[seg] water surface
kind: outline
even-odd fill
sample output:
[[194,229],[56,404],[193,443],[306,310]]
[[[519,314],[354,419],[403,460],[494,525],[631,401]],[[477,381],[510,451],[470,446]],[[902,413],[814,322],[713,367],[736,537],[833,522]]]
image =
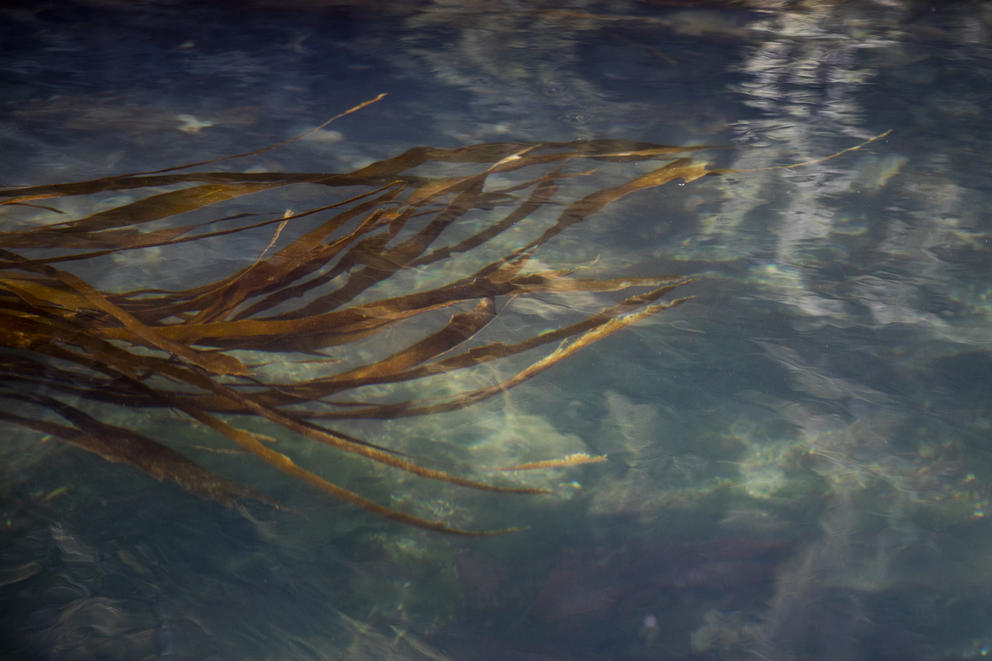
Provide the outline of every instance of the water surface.
[[[0,502],[3,532],[0,599],[5,658],[100,659],[962,659],[986,656],[992,641],[989,506],[992,350],[991,165],[992,13],[985,2],[878,2],[783,2],[301,3],[195,6],[184,3],[27,2],[0,12],[3,99],[0,103],[0,183],[11,186],[82,180],[242,153],[292,137],[381,92],[385,99],[284,147],[223,165],[224,169],[345,172],[416,146],[453,147],[482,142],[616,138],[664,144],[718,146],[697,157],[736,173],[667,185],[627,197],[540,249],[539,263],[550,268],[586,267],[601,278],[678,272],[699,277],[686,291],[695,300],[628,328],[503,395],[461,411],[415,419],[357,422],[343,428],[376,442],[492,467],[522,460],[527,452],[608,454],[609,461],[543,474],[556,496],[532,498],[468,493],[349,464],[320,449],[296,448],[309,460],[393,507],[478,526],[528,525],[527,531],[490,539],[466,539],[404,528],[332,499],[248,459],[199,458],[287,504],[288,512],[249,502],[229,510],[26,429],[6,427]],[[112,291],[144,278],[170,288],[219,277],[257,257],[269,234],[90,268],[89,282]],[[223,442],[167,411],[153,409],[120,420],[184,447]],[[496,338],[541,330],[557,301],[547,300],[499,319]],[[888,136],[835,158],[789,169],[851,148],[890,129]],[[623,163],[603,164],[601,176],[624,176]],[[261,198],[271,212],[294,200]]]

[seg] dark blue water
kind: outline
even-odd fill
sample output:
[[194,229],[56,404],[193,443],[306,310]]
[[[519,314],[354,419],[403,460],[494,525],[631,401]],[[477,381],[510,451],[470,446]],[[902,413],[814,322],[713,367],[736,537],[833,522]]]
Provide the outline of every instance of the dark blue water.
[[[479,142],[613,138],[681,145],[720,145],[699,157],[736,173],[665,186],[626,198],[541,250],[545,268],[587,266],[600,276],[693,273],[692,302],[626,329],[511,391],[463,411],[423,418],[352,424],[350,432],[393,447],[492,466],[573,452],[609,455],[609,461],[543,475],[557,495],[537,498],[478,495],[393,476],[312,448],[301,455],[356,489],[398,508],[477,527],[528,525],[527,531],[492,539],[462,539],[401,527],[334,500],[244,458],[202,455],[198,459],[279,499],[287,512],[252,503],[228,510],[30,431],[5,426],[0,477],[0,654],[9,659],[965,659],[986,656],[992,644],[992,532],[989,528],[992,403],[992,162],[992,6],[983,2],[876,2],[283,3],[7,3],[0,11],[0,184],[8,186],[70,181],[175,165],[254,149],[292,137],[383,91],[385,99],[285,147],[219,166],[231,170],[348,171],[415,146],[452,147]],[[107,289],[141,277],[183,287],[257,257],[266,238],[145,256],[137,264],[107,261],[86,276]],[[219,441],[175,413],[135,411],[123,423],[166,437],[180,450]],[[506,333],[540,331],[556,302],[546,301],[501,320]],[[792,169],[768,169],[832,155],[891,129],[891,135],[832,159]],[[623,173],[623,164],[603,164],[603,175]]]

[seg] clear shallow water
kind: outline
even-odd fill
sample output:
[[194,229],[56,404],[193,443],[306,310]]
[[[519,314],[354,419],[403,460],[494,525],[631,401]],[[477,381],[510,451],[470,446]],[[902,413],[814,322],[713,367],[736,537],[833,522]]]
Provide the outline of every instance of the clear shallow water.
[[[449,147],[484,141],[615,137],[663,143],[724,145],[702,158],[742,172],[641,192],[572,229],[539,255],[547,265],[590,264],[597,275],[671,272],[699,275],[692,302],[617,334],[512,391],[465,411],[422,419],[356,424],[348,430],[399,448],[504,466],[536,446],[553,456],[575,451],[609,454],[610,461],[548,475],[560,494],[550,498],[504,498],[440,488],[347,464],[314,448],[307,459],[392,506],[484,525],[530,524],[531,530],[495,539],[465,540],[401,528],[335,502],[254,464],[218,456],[196,457],[280,499],[291,514],[253,504],[227,511],[125,468],[12,428],[3,461],[2,645],[8,656],[27,658],[959,659],[983,656],[992,640],[989,508],[990,272],[988,122],[991,16],[984,3],[811,3],[804,9],[689,8],[647,3],[506,4],[493,11],[428,2],[411,9],[301,6],[191,9],[185,5],[55,4],[4,10],[0,184],[15,185],[72,180],[169,166],[249,150],[290,137],[382,91],[387,98],[309,138],[229,167],[343,172],[417,145]],[[87,275],[102,287],[118,286],[124,266],[154,278],[216,277],[259,248],[231,242],[200,253],[169,254]],[[209,436],[166,412],[135,413],[129,424],[171,435],[180,449],[211,441]],[[759,170],[832,155],[889,129],[890,136],[835,159],[792,170]],[[506,333],[540,325],[547,312],[539,306],[500,320]]]

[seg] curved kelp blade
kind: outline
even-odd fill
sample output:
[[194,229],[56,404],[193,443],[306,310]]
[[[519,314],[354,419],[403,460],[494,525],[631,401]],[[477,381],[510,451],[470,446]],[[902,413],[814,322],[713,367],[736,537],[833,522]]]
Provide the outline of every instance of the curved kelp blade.
[[[33,417],[17,409],[0,412],[0,419],[132,466],[224,505],[248,497],[272,504],[264,495],[192,462],[163,440],[128,428],[127,412],[166,408],[215,433],[219,451],[234,447],[327,494],[399,523],[452,534],[497,534],[517,529],[473,531],[390,508],[336,484],[275,448],[314,443],[426,480],[496,493],[539,494],[550,491],[513,481],[519,470],[576,466],[604,460],[582,454],[497,468],[472,466],[485,480],[441,470],[449,456],[411,458],[384,442],[372,443],[328,426],[335,420],[424,416],[466,407],[540,375],[587,346],[690,299],[667,296],[692,281],[681,276],[579,278],[580,264],[537,269],[530,265],[552,239],[631,194],[720,173],[692,156],[706,146],[677,147],[613,140],[487,143],[448,149],[418,147],[351,172],[222,172],[202,170],[222,160],[251,156],[269,148],[177,167],[70,183],[0,189],[0,398],[39,414]],[[189,248],[236,239],[252,253],[234,267],[218,273],[228,262],[215,263],[208,282],[179,270],[168,286],[149,275],[120,279],[127,287],[103,288],[86,275],[156,250],[162,259],[189,259]],[[512,342],[498,339],[492,322],[525,300],[553,295],[564,313]],[[437,397],[409,397],[410,387],[425,379],[454,379],[454,372],[497,362],[510,368],[496,384]],[[304,210],[260,211],[284,194]],[[249,430],[257,421],[281,431],[275,440]],[[515,356],[544,348],[546,352],[521,364]],[[107,195],[126,195],[126,201],[106,209]],[[339,114],[341,118],[381,99],[381,95]],[[416,488],[406,479],[397,489]],[[67,209],[91,209],[74,216]]]
[[72,422],[74,427],[22,416],[0,410],[0,419],[49,435],[97,455],[110,462],[131,464],[158,480],[170,480],[189,492],[230,507],[239,500],[251,498],[278,508],[276,503],[262,494],[246,488],[193,462],[174,450],[134,431],[100,422],[80,410],[50,397],[30,396],[8,393],[4,397],[29,402],[52,410]]

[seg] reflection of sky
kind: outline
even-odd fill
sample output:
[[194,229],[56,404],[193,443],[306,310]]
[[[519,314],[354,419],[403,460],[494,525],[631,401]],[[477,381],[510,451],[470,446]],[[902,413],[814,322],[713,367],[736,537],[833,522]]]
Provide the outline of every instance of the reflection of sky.
[[[6,603],[38,611],[35,640],[50,642],[95,618],[106,625],[108,649],[224,653],[254,644],[282,657],[294,636],[322,649],[380,650],[384,633],[446,634],[451,648],[480,631],[504,644],[523,629],[536,650],[569,650],[568,631],[522,627],[507,611],[526,611],[565,544],[596,585],[588,550],[629,538],[766,536],[800,541],[763,592],[720,598],[665,588],[603,603],[601,630],[583,638],[615,658],[686,657],[692,650],[745,659],[744,648],[767,658],[837,658],[809,623],[829,621],[847,658],[872,658],[881,643],[854,623],[862,615],[920,658],[977,653],[992,624],[975,614],[991,578],[982,563],[990,543],[980,527],[988,506],[990,263],[988,163],[989,11],[970,2],[930,12],[878,1],[792,11],[694,10],[630,3],[472,10],[464,3],[424,3],[414,10],[258,6],[240,11],[162,2],[137,5],[55,4],[4,10],[0,51],[5,93],[0,102],[0,182],[21,185],[167,166],[251,149],[292,136],[381,91],[389,97],[306,140],[224,168],[346,170],[417,144],[449,146],[478,141],[607,137],[734,146],[700,155],[720,167],[753,170],[825,157],[891,128],[894,134],[859,151],[809,167],[736,173],[637,194],[546,248],[542,264],[595,263],[596,273],[701,272],[695,301],[616,337],[495,401],[443,418],[355,427],[412,452],[431,452],[435,442],[456,460],[506,464],[528,451],[609,453],[610,464],[553,475],[570,497],[536,503],[410,491],[393,501],[439,514],[477,510],[531,522],[536,530],[461,560],[463,572],[505,577],[460,584],[454,570],[435,576],[465,549],[447,540],[407,533],[350,512],[328,517],[306,494],[290,496],[311,518],[290,523],[268,512],[248,518],[161,505],[134,516],[125,500],[162,498],[157,484],[100,490],[95,482],[46,498],[66,481],[51,465],[114,481],[120,469],[58,455],[5,505],[20,546],[6,571],[23,590]],[[341,600],[312,610],[330,619],[336,610],[375,623],[374,635],[345,619],[324,636],[306,607],[329,593]],[[554,300],[512,310],[503,322],[507,334],[554,313]],[[387,499],[391,481],[347,466],[342,474]],[[244,622],[229,621],[215,600],[250,601],[258,614]],[[133,523],[81,514],[102,497]],[[484,591],[489,630],[459,610]],[[347,539],[325,565],[321,525]],[[193,260],[243,260],[234,243]],[[161,525],[194,539],[176,547]],[[198,547],[206,531],[221,531],[216,546]],[[915,616],[897,611],[899,599],[920,604]],[[36,569],[30,554],[48,553],[53,564]],[[312,459],[333,469],[335,458],[317,450]],[[141,269],[173,268],[153,255]],[[113,284],[133,273],[121,269],[102,280]],[[290,601],[295,619],[270,606]],[[927,634],[910,634],[926,614]],[[685,621],[665,617],[682,607]]]

